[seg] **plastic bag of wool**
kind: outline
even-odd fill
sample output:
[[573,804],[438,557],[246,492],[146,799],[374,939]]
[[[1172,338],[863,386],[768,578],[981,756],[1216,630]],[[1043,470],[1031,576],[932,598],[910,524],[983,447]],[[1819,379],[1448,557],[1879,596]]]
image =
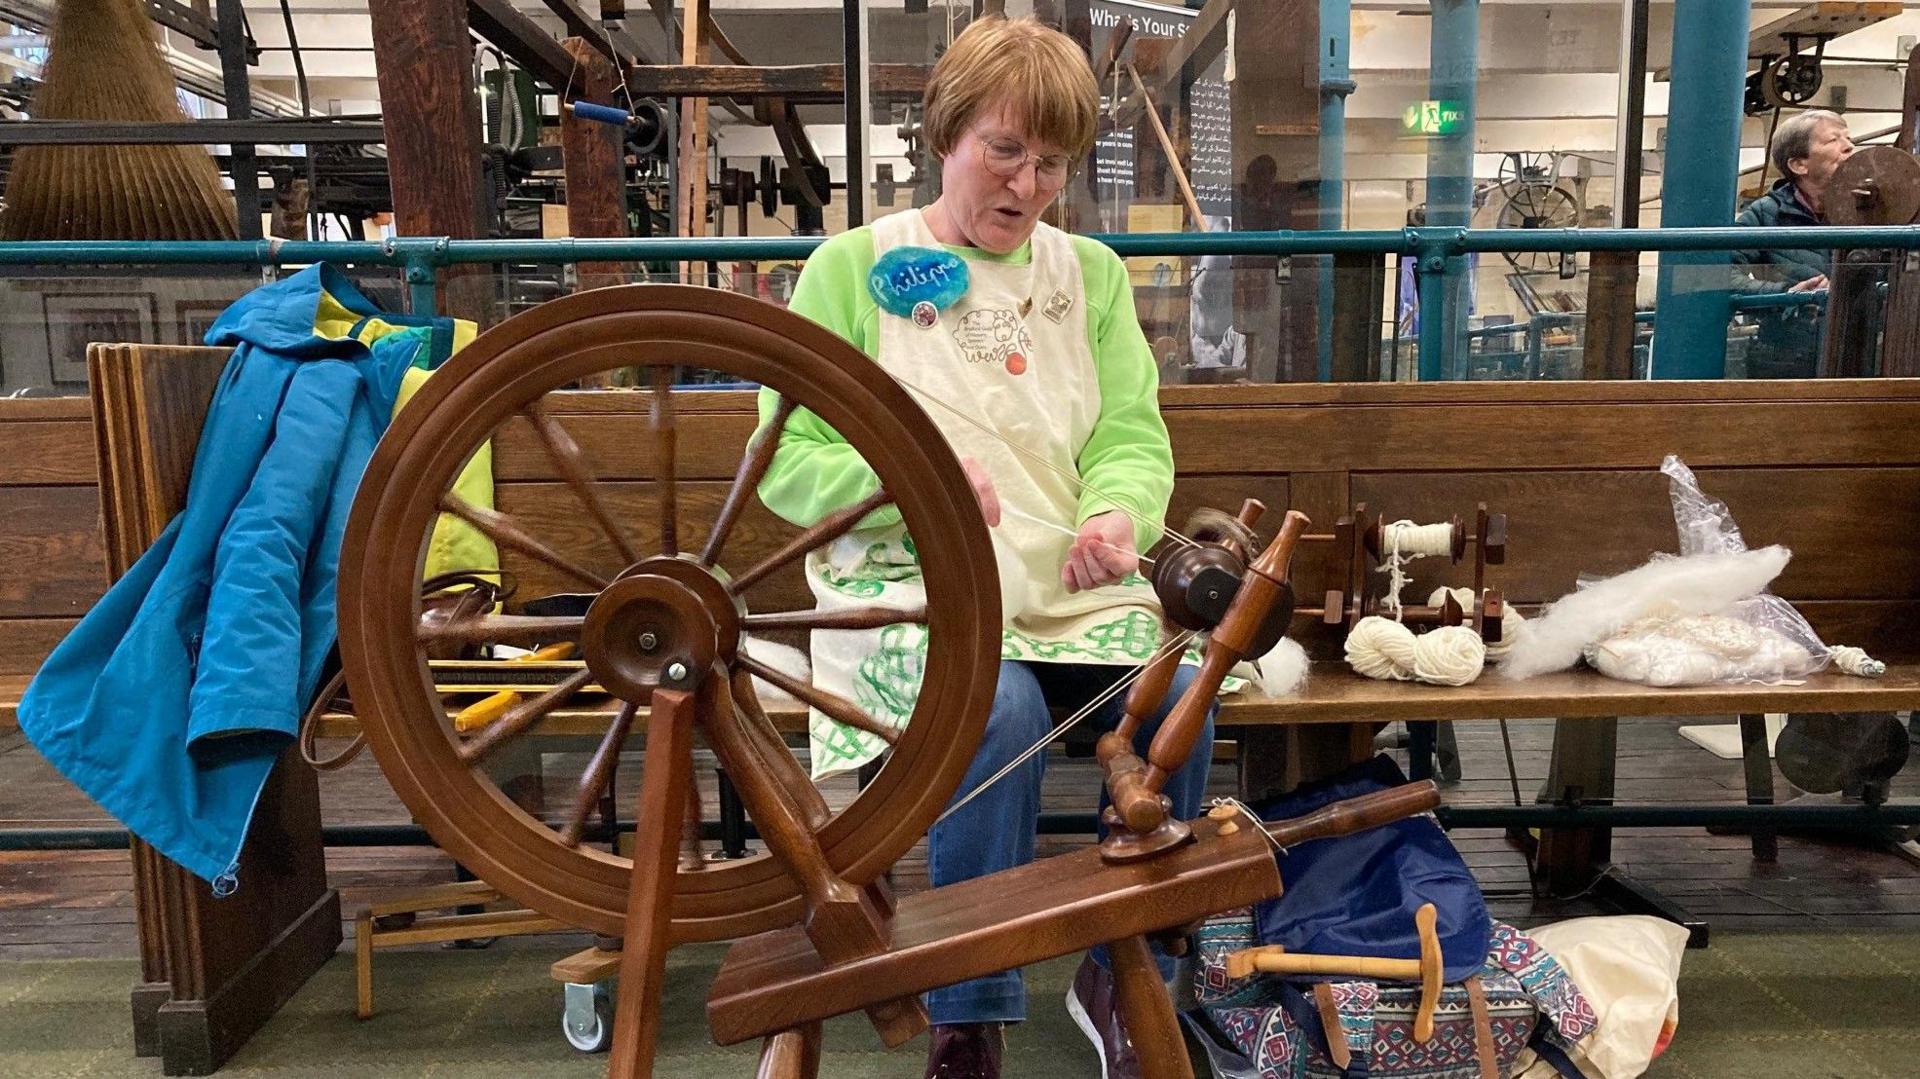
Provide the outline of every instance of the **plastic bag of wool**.
[[1857,649],[1828,649],[1793,605],[1765,590],[1791,559],[1790,551],[1776,545],[1750,551],[1726,506],[1702,492],[1695,475],[1675,456],[1667,455],[1660,468],[1669,481],[1680,554],[1659,554],[1641,567],[1610,578],[1580,580],[1574,593],[1552,604],[1543,615],[1527,623],[1504,664],[1502,674],[1515,679],[1566,669],[1583,658],[1596,670],[1613,678],[1659,686],[1723,683],[1779,683],[1803,678],[1835,662],[1847,672],[1872,676],[1877,665]]

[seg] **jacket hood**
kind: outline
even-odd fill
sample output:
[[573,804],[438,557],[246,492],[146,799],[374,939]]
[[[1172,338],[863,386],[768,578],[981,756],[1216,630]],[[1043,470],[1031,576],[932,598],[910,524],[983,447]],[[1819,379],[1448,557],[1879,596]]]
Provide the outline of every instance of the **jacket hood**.
[[313,265],[281,281],[258,288],[228,307],[208,330],[203,343],[210,346],[253,345],[294,359],[357,358],[366,355],[366,347],[355,332],[365,320],[383,314],[339,270],[325,263]]

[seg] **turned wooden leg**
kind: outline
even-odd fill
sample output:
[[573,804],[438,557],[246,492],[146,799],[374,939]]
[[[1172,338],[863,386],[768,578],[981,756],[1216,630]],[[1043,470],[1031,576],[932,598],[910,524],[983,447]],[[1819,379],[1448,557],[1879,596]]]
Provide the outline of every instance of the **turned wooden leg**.
[[356,917],[355,928],[356,1017],[363,1020],[371,1018],[374,1011],[372,982],[373,924],[370,910],[363,910]]
[[619,979],[614,1038],[609,1069],[610,1079],[649,1079],[657,1045],[659,1014],[670,928],[682,821],[692,780],[691,747],[695,709],[693,696],[683,691],[658,689],[652,695],[633,852],[633,866]]
[[757,1073],[757,1079],[817,1079],[822,1045],[822,1025],[816,1021],[778,1034],[765,1039]]
[[1143,936],[1132,936],[1108,943],[1108,947],[1118,1004],[1145,1079],[1193,1079],[1193,1074],[1172,1002],[1152,956],[1149,945]]

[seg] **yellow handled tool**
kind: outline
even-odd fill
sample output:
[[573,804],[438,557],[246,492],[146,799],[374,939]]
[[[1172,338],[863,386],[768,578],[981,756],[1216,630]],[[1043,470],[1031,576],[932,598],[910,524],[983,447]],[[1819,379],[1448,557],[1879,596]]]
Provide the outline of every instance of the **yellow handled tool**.
[[[457,732],[466,733],[485,727],[503,715],[522,699],[520,691],[498,691],[462,709],[452,720]],[[514,658],[513,662],[563,660],[571,657],[575,649],[573,642],[562,642],[544,646],[528,654]]]

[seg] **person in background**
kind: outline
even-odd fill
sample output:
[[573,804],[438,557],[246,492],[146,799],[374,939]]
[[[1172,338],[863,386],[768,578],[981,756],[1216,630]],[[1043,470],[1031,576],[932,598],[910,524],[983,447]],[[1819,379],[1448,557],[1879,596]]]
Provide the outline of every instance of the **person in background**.
[[[1172,449],[1159,411],[1157,365],[1137,319],[1126,266],[1109,248],[1039,221],[1094,145],[1100,97],[1084,53],[1071,38],[1030,18],[986,17],[971,23],[938,61],[925,90],[925,138],[940,167],[941,193],[932,203],[832,237],[806,261],[789,307],[840,335],[913,391],[969,476],[1001,568],[1003,659],[986,729],[956,798],[981,791],[929,831],[928,872],[943,887],[1033,861],[1046,753],[1035,754],[990,787],[981,784],[1049,734],[1052,708],[1079,709],[1154,654],[1161,615],[1151,587],[1136,572],[1140,552],[1159,534],[1173,485]],[[759,494],[770,510],[801,527],[870,495],[880,483],[872,467],[816,415],[801,409],[787,421]],[[998,1079],[1006,1025],[1027,1018],[1026,992],[1017,969],[930,991],[929,1079]],[[907,722],[928,641],[916,626],[812,633],[814,684],[860,702],[881,722]],[[859,531],[809,558],[808,577],[818,606],[913,606],[926,603],[916,555],[894,512],[880,511]],[[1066,1006],[1099,1051],[1106,1079],[1138,1075],[1138,1063],[1115,1006],[1112,976],[1098,951],[1081,966]],[[809,722],[814,775],[860,767],[886,749],[881,740],[815,714]],[[1180,818],[1198,816],[1210,765],[1211,711],[1194,752],[1164,788]],[[1134,745],[1139,753],[1198,671],[1183,664],[1158,711],[1146,717]],[[1111,731],[1122,713],[1123,693],[1093,711],[1086,726]],[[775,415],[775,395],[762,391],[761,423]]]
[[[1836,169],[1855,151],[1844,119],[1830,111],[1815,108],[1781,121],[1769,145],[1769,160],[1781,177],[1768,192],[1754,199],[1735,219],[1743,227],[1789,227],[1827,224],[1828,189]],[[1801,307],[1766,311],[1755,316],[1760,332],[1748,352],[1747,371],[1751,378],[1803,378],[1815,375],[1821,352],[1819,308]],[[1826,289],[1830,258],[1827,250],[1794,249],[1736,251],[1733,257],[1737,270],[1736,291],[1745,293],[1810,292]]]

